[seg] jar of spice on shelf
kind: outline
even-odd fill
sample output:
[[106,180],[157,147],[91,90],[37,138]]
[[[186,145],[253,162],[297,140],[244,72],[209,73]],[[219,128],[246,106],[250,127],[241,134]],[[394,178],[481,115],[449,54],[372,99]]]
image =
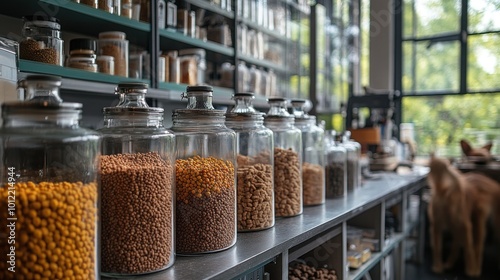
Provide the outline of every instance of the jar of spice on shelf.
[[128,77],[129,65],[129,42],[126,38],[126,34],[124,32],[114,31],[110,31],[108,32],[103,32],[99,33],[98,46],[98,55],[106,55],[113,56],[114,60],[114,74],[118,76]]
[[80,38],[75,38],[70,41],[70,47],[69,57],[67,61],[67,67],[75,68],[92,72],[98,72],[98,67],[96,63],[96,41],[92,39]]
[[146,102],[147,84],[141,83],[120,83],[115,92],[120,95],[120,101],[117,106],[104,108],[104,127],[99,130],[103,136],[103,140],[100,173],[102,191],[101,204],[101,273],[110,276],[143,274],[166,269],[174,263],[174,169],[174,155],[175,137],[171,132],[163,127],[163,108],[149,107]]
[[285,98],[277,97],[267,99],[270,107],[264,121],[265,126],[272,130],[274,138],[274,180],[275,202],[275,213],[276,217],[289,217],[301,214],[303,210],[302,195],[302,177],[301,173],[302,161],[302,144],[301,131],[293,125],[295,122],[294,117],[287,112],[287,101]]
[[40,62],[63,66],[64,61],[63,46],[63,41],[60,36],[60,31],[61,27],[58,19],[53,17],[43,18],[38,18],[34,16],[26,16],[22,18],[24,22],[23,27],[23,38],[19,45],[19,54],[21,59],[23,59]]
[[187,108],[174,110],[172,131],[176,134],[176,253],[181,254],[192,254],[216,252],[232,247],[236,241],[236,151],[236,133],[225,126],[225,110],[215,110],[212,104],[213,90],[211,86],[188,86],[183,96],[188,99]]
[[324,130],[316,125],[316,117],[306,113],[311,109],[311,102],[305,99],[292,99],[291,102],[295,119],[295,126],[302,131],[302,166],[303,206],[319,205],[325,203],[325,176],[324,172],[325,168],[324,147]]
[[325,143],[325,156],[326,160],[325,173],[325,178],[326,198],[335,198],[344,196],[347,192],[347,154],[346,150],[342,145],[341,135],[337,135],[336,131],[332,130],[325,133],[326,138]]
[[236,93],[233,98],[235,101],[235,106],[231,111],[226,114],[226,125],[235,131],[237,135],[238,150],[237,161],[237,213],[238,231],[242,232],[266,229],[274,226],[275,218],[274,212],[273,161],[273,132],[263,125],[264,118],[264,114],[256,111],[252,105],[253,93]]
[[0,228],[0,235],[7,243],[7,236],[15,236],[15,273],[8,270],[9,262],[0,261],[0,279],[40,279],[44,278],[59,279],[77,278],[82,279],[99,279],[98,250],[99,246],[98,217],[99,186],[98,177],[98,159],[100,154],[101,142],[99,133],[79,127],[82,111],[82,104],[63,102],[59,96],[60,78],[55,76],[33,75],[27,77],[20,85],[24,86],[27,93],[28,99],[22,102],[2,103],[3,125],[0,129],[1,155],[0,198],[6,210],[0,213],[0,218],[5,221],[13,219],[7,210],[7,205],[15,205],[15,227],[4,226]]

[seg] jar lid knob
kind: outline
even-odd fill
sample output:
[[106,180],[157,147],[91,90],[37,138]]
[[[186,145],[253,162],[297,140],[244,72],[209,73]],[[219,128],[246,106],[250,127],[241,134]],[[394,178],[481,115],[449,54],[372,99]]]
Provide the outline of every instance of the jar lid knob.
[[18,90],[25,90],[25,101],[34,103],[59,104],[63,102],[63,101],[59,95],[59,89],[62,83],[62,79],[58,76],[46,75],[30,75],[24,79],[19,81],[17,86]]
[[181,94],[181,100],[187,98],[188,100],[187,109],[196,109],[215,110],[212,103],[213,95],[213,88],[210,86],[200,85],[195,86],[187,86],[186,91]]
[[235,93],[232,98],[235,102],[235,107],[229,112],[234,113],[255,113],[256,111],[253,106],[252,102],[255,97],[254,98],[254,93],[249,92],[245,92],[243,93]]
[[129,107],[142,108],[150,108],[146,101],[145,96],[147,92],[148,86],[146,83],[136,82],[122,82],[118,84],[115,90],[115,94],[120,94],[120,100],[116,107],[126,107],[131,108]]
[[292,99],[291,102],[292,106],[293,114],[296,118],[309,118],[309,116],[307,113],[311,110],[312,106],[311,107],[312,103],[309,100],[305,99]]
[[267,114],[269,116],[290,116],[290,115],[287,110],[287,100],[286,98],[278,97],[271,97],[273,98],[268,98],[268,103],[270,106],[270,108]]

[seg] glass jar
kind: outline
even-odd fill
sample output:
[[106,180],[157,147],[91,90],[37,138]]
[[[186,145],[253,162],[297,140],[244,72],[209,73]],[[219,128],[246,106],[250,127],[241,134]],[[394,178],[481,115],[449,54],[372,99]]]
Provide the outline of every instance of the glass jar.
[[21,59],[23,59],[45,63],[63,66],[63,55],[64,57],[63,48],[63,41],[60,37],[60,29],[61,27],[58,19],[52,17],[40,19],[34,16],[27,16],[22,18],[24,22],[23,29],[23,38],[19,45],[19,54]]
[[98,8],[98,0],[80,0],[80,2],[79,3],[87,5],[94,8]]
[[350,192],[355,190],[358,186],[358,171],[359,163],[358,152],[356,146],[351,143],[348,139],[345,132],[341,137],[341,140],[339,139],[346,150],[347,158],[347,190]]
[[196,49],[184,49],[179,51],[180,69],[180,82],[185,84],[192,85],[199,85],[205,83],[205,78],[206,64],[205,55],[206,53],[204,49],[194,48]]
[[287,100],[284,98],[269,98],[268,101],[270,108],[265,118],[264,125],[273,131],[274,141],[274,180],[275,202],[275,217],[289,217],[301,214],[303,210],[302,195],[302,178],[301,174],[302,158],[302,146],[301,131],[294,126],[294,116],[287,113]]
[[[66,279],[70,278],[91,279],[99,279],[98,248],[98,196],[99,192],[98,173],[98,158],[100,153],[101,141],[99,133],[79,127],[82,111],[82,104],[60,102],[58,85],[62,82],[58,76],[27,76],[24,83],[30,93],[31,99],[23,102],[3,103],[2,108],[3,126],[0,130],[0,151],[1,157],[0,182],[0,217],[7,225],[0,228],[0,240],[9,246],[2,246],[1,254],[7,255],[8,260],[0,262],[0,279]],[[55,98],[46,98],[48,89]],[[40,99],[38,92],[42,92]]]
[[147,90],[147,83],[120,83],[115,92],[120,95],[120,101],[117,106],[104,108],[104,127],[99,130],[103,136],[102,155],[100,161],[101,195],[101,271],[103,275],[131,275],[148,273],[166,269],[174,263],[174,169],[174,155],[175,138],[173,134],[163,127],[163,108],[149,107],[145,101]]
[[336,134],[334,130],[325,133],[326,138],[325,143],[325,180],[326,198],[335,198],[344,196],[347,192],[347,152],[341,143],[341,136]]
[[96,57],[96,63],[98,67],[98,72],[107,74],[112,75],[114,75],[114,56],[100,55]]
[[304,99],[293,99],[291,102],[295,119],[295,126],[302,131],[302,176],[303,198],[303,206],[319,205],[325,203],[325,173],[324,138],[324,130],[316,125],[316,117],[307,114],[310,108],[310,102]]
[[181,254],[188,254],[207,253],[219,251],[232,247],[236,241],[236,212],[236,133],[225,126],[225,112],[221,110],[215,110],[212,104],[213,90],[211,86],[188,86],[183,97],[188,99],[187,109],[174,110],[172,131],[176,134],[176,253]]
[[240,232],[261,230],[274,227],[275,217],[274,213],[273,160],[273,132],[263,125],[264,118],[262,113],[257,112],[253,107],[251,102],[254,97],[253,93],[239,93],[234,95],[236,105],[230,112],[226,114],[226,125],[235,131],[237,135],[238,150],[237,161],[237,228]]
[[98,55],[106,55],[113,56],[114,60],[114,75],[128,77],[129,65],[129,42],[126,38],[126,34],[123,32],[113,31],[108,32],[103,32],[99,33],[98,48]]
[[359,188],[361,187],[363,182],[362,177],[361,159],[362,155],[362,148],[360,143],[355,141],[351,138],[351,132],[349,131],[345,131],[345,136],[347,144],[348,143],[354,147],[356,151],[356,167],[354,173],[355,171],[355,188]]

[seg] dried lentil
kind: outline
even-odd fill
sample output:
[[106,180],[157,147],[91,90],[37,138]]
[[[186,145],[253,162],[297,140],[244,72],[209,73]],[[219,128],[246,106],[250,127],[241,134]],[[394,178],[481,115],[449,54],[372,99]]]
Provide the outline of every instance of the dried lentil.
[[302,211],[302,183],[299,158],[297,153],[290,149],[274,148],[274,176],[275,208],[275,215],[278,217],[283,217],[299,215]]
[[274,226],[274,205],[273,182],[273,168],[271,164],[258,163],[252,164],[252,158],[240,155],[238,155],[237,184],[237,199],[238,231],[249,231],[265,229]]
[[[43,182],[38,183],[30,182],[20,182],[15,184],[16,196],[16,267],[15,273],[8,271],[4,260],[0,262],[0,279],[94,279],[97,274],[96,255],[97,194],[97,183]],[[0,219],[6,221],[8,217],[7,205],[8,197],[8,186],[3,185],[0,189]],[[0,228],[0,236],[7,236],[9,230],[6,226]],[[3,257],[7,255],[8,246],[0,246],[0,252]]]
[[289,265],[288,272],[288,279],[293,280],[308,280],[312,279],[325,280],[338,280],[335,270],[326,268],[316,268],[303,263],[296,262],[296,263]]
[[57,65],[59,65],[59,58],[57,50],[53,48],[42,48],[38,41],[32,39],[28,39],[23,41],[19,45],[19,54],[21,59],[23,59]]
[[345,168],[343,163],[334,163],[329,164],[325,167],[326,173],[326,198],[332,198],[344,196],[346,191],[345,172]]
[[101,237],[101,270],[106,273],[133,274],[152,272],[168,267],[173,261],[173,195],[172,185],[173,167],[157,153],[152,152],[148,153],[120,154],[101,156],[101,187],[102,191],[101,208],[102,222]]
[[228,248],[236,242],[236,215],[235,172],[233,163],[212,157],[204,158],[197,156],[189,158],[176,160],[176,252],[187,254],[218,251]]
[[324,169],[321,165],[304,162],[302,166],[303,193],[303,205],[308,206],[314,205],[318,205],[324,203],[325,194],[324,183],[325,177],[324,173]]

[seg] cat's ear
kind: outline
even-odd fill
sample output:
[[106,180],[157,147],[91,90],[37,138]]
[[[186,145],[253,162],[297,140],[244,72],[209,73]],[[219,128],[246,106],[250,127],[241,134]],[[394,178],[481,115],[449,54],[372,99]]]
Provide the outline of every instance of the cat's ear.
[[493,144],[494,143],[490,142],[489,143],[483,146],[482,148],[490,152]]
[[469,155],[472,150],[472,147],[471,146],[466,140],[462,139],[461,141],[460,139],[460,144],[463,152],[465,155]]

